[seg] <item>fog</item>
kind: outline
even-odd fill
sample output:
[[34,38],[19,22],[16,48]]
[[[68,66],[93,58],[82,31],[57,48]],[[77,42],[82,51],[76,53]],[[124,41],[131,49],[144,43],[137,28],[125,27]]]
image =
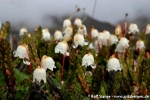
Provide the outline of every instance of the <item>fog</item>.
[[[44,27],[52,27],[54,24],[50,16],[54,16],[58,17],[65,16],[65,15],[69,17],[75,10],[76,5],[81,8],[81,12],[76,13],[76,16],[79,16],[84,13],[83,8],[85,8],[88,16],[93,17],[97,20],[103,22],[108,22],[113,25],[117,25],[120,22],[125,20],[125,13],[128,13],[129,15],[126,19],[127,21],[132,22],[132,21],[136,23],[141,24],[143,21],[137,18],[142,17],[147,18],[146,23],[150,23],[150,15],[149,10],[150,8],[149,3],[150,5],[150,0],[97,0],[95,10],[94,16],[92,15],[94,7],[94,4],[95,0],[0,0],[0,20],[3,24],[6,21],[10,21],[10,22],[14,29],[15,27],[19,29],[22,27],[26,27],[28,29],[32,29],[36,28],[40,25]],[[75,18],[71,19],[74,20],[74,19]],[[139,20],[135,20],[135,19],[137,19]]]

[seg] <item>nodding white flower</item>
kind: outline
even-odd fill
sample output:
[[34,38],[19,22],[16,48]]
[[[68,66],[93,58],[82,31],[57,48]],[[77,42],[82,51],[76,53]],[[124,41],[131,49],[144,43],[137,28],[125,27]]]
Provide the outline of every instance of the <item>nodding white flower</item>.
[[85,67],[90,66],[93,68],[95,68],[96,67],[94,63],[94,58],[92,54],[90,53],[86,54],[85,54],[82,59],[82,66],[87,66]]
[[115,51],[116,52],[125,52],[125,49],[129,47],[129,43],[128,45],[129,41],[129,40],[124,37],[120,39],[119,43],[118,43],[116,48]]
[[96,47],[94,49],[96,53],[99,53],[99,41],[97,39],[94,43],[94,47]]
[[37,66],[39,67],[35,69],[33,73],[33,81],[34,83],[36,79],[38,82],[39,82],[43,80],[45,84],[46,82],[46,70],[43,68],[39,66]]
[[98,44],[99,43],[98,40],[96,40],[92,41],[89,45],[89,49],[92,49],[96,51],[94,52],[98,53],[99,49]]
[[139,32],[138,26],[136,24],[132,23],[129,25],[129,34],[133,33],[134,34],[138,32]]
[[65,19],[63,23],[63,28],[65,28],[71,26],[71,23],[70,19]]
[[84,38],[83,35],[82,35],[78,33],[76,33],[74,37],[74,48],[76,48],[80,45],[81,46],[89,44],[87,43],[86,43]]
[[55,49],[55,53],[57,53],[66,54],[68,49],[68,45],[66,41],[61,41],[63,42],[59,42],[56,46]]
[[22,58],[24,63],[28,65],[30,65],[30,62],[26,61],[25,60],[25,59],[29,60],[30,59],[29,56],[28,46],[26,44],[20,45],[16,48],[18,49],[13,52],[15,58],[16,57]]
[[149,23],[146,27],[146,34],[149,34],[150,32],[150,25]]
[[122,32],[121,26],[119,25],[118,24],[115,30],[115,35],[120,35]]
[[108,40],[110,36],[110,32],[106,30],[103,31],[103,32],[106,39]]
[[105,34],[102,32],[101,31],[98,35],[98,41],[100,48],[104,45],[107,46],[107,42]]
[[91,38],[96,38],[97,37],[99,32],[98,31],[97,29],[92,28],[91,33]]
[[145,46],[143,41],[142,40],[138,40],[136,43],[136,49],[140,49],[138,50],[142,49],[145,49]]
[[62,32],[58,30],[56,30],[54,34],[54,39],[57,40],[62,40],[63,39]]
[[115,70],[116,71],[120,70],[121,72],[122,67],[118,59],[114,57],[113,57],[109,59],[107,63],[107,68],[108,72],[111,71]]
[[82,36],[87,35],[87,30],[85,25],[81,25],[80,27],[79,25],[78,32],[78,33],[84,35]]
[[20,29],[20,33],[19,36],[22,36],[26,33],[28,33],[27,29],[25,27]]
[[94,43],[95,42],[91,42],[89,45],[89,49],[94,49],[95,48]]
[[41,67],[45,69],[45,70],[50,69],[52,72],[54,67],[55,68],[56,68],[54,60],[52,58],[45,55],[42,57],[41,63]]
[[109,45],[112,45],[117,43],[118,41],[118,39],[116,35],[112,35],[112,33],[109,38]]
[[71,37],[73,33],[73,30],[71,26],[68,27],[67,26],[63,33],[65,34],[64,37],[67,36]]
[[63,33],[64,33],[64,40],[66,41],[70,41],[72,38],[73,30],[71,26],[70,27],[66,27],[66,28]]
[[82,26],[82,23],[81,19],[77,18],[76,18],[74,22],[74,25],[77,25],[79,27],[81,24]]
[[50,41],[50,36],[51,36],[49,31],[46,27],[45,29],[42,29],[42,39],[45,41]]

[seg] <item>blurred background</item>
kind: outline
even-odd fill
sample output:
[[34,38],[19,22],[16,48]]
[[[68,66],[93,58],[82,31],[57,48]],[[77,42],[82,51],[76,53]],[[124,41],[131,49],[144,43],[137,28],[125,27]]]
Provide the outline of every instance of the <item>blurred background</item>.
[[[84,12],[83,8],[85,8],[85,11],[87,15],[87,17],[84,23],[87,27],[88,31],[89,31],[91,26],[93,26],[99,30],[100,31],[107,30],[111,32],[113,32],[117,24],[119,24],[123,25],[124,21],[128,22],[128,26],[131,22],[135,23],[139,26],[140,30],[143,30],[150,21],[150,11],[149,13],[150,7],[150,0],[4,0],[0,0],[0,20],[2,24],[6,22],[6,21],[10,21],[11,25],[11,32],[14,34],[19,34],[19,32],[20,28],[25,27],[27,28],[29,32],[33,32],[35,28],[36,28],[40,25],[44,28],[49,28],[51,34],[53,34],[55,30],[60,29],[58,30],[62,30],[63,20],[71,16],[76,9],[75,5],[76,6],[80,7],[80,11],[75,14],[72,19],[72,23],[76,17],[83,19],[85,15]],[[129,16],[125,17],[125,15],[127,12]],[[95,1],[96,1],[96,5],[95,5]]]

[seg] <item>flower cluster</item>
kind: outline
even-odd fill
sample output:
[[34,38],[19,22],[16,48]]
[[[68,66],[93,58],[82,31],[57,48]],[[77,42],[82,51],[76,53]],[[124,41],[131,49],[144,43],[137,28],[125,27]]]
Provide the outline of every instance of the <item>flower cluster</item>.
[[[56,30],[54,34],[50,34],[49,28],[43,28],[39,27],[36,31],[36,34],[29,34],[27,28],[21,28],[19,35],[21,37],[21,41],[16,49],[13,53],[14,57],[18,57],[22,59],[25,66],[30,68],[30,73],[33,77],[33,82],[37,81],[39,82],[44,81],[44,83],[50,82],[53,80],[55,84],[59,85],[59,83],[62,83],[60,87],[64,84],[69,87],[69,90],[73,88],[73,86],[78,86],[79,84],[72,85],[78,81],[83,89],[87,94],[92,93],[96,93],[94,89],[90,89],[91,87],[94,88],[100,84],[106,83],[108,85],[106,81],[102,79],[106,78],[110,83],[112,83],[119,87],[115,90],[121,89],[120,83],[123,82],[123,83],[133,85],[131,89],[134,87],[138,87],[138,84],[142,84],[137,81],[135,77],[137,73],[143,73],[143,75],[149,72],[144,73],[147,67],[143,68],[141,72],[139,72],[143,62],[141,62],[146,60],[144,59],[150,58],[150,54],[146,53],[147,58],[144,58],[144,54],[146,50],[145,41],[145,36],[150,33],[150,24],[147,25],[143,33],[140,34],[140,31],[138,27],[134,22],[130,24],[127,31],[125,24],[124,29],[119,24],[115,29],[113,34],[107,30],[100,31],[94,27],[90,29],[89,34],[86,27],[81,19],[77,18],[75,19],[73,25],[71,19],[68,18],[63,21],[63,27],[62,31]],[[109,87],[113,89],[112,85],[109,86],[102,86],[99,88],[104,88]],[[99,78],[98,80],[94,79],[86,78],[90,76],[90,77],[94,78]],[[137,36],[136,39],[130,38],[130,36]],[[49,76],[56,79],[48,80]],[[131,84],[130,84],[129,80],[135,81]],[[109,73],[109,76],[113,76],[107,78],[107,73]],[[115,94],[120,94],[114,90],[113,90]],[[126,80],[119,81],[124,78]],[[31,69],[34,69],[33,74]],[[115,79],[118,79],[115,84]],[[144,82],[146,80],[140,79]],[[56,80],[60,82],[57,84]],[[144,89],[147,88],[145,84]],[[76,77],[78,79],[72,79]],[[131,77],[133,79],[127,79]],[[119,85],[116,85],[117,81]],[[128,89],[123,91],[129,91]],[[119,75],[123,78],[118,77]],[[28,39],[25,41],[26,37]],[[134,53],[138,55],[134,55]],[[99,90],[100,92],[103,90]],[[142,65],[145,66],[149,65]],[[145,63],[146,64],[150,63]]]

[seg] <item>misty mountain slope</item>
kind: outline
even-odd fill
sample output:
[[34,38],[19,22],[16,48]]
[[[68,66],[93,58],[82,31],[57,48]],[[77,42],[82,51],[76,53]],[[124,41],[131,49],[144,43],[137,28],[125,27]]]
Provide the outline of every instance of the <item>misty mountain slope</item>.
[[[86,27],[89,34],[91,27],[93,27],[97,29],[98,29],[99,33],[100,32],[104,30],[107,30],[111,32],[111,33],[115,30],[115,26],[114,26],[107,22],[102,22],[95,19],[91,20],[93,19],[89,16],[88,15],[86,19],[83,23]],[[64,19],[68,18],[68,16],[61,16],[63,17],[57,16],[45,16],[44,21],[45,22],[49,22],[49,24],[51,20],[52,23],[52,25],[53,26],[49,27],[52,33],[56,32],[54,31],[58,29],[58,30],[62,30],[63,23]],[[81,20],[85,18],[82,16],[74,16],[71,20],[73,25],[75,18],[80,18]]]

